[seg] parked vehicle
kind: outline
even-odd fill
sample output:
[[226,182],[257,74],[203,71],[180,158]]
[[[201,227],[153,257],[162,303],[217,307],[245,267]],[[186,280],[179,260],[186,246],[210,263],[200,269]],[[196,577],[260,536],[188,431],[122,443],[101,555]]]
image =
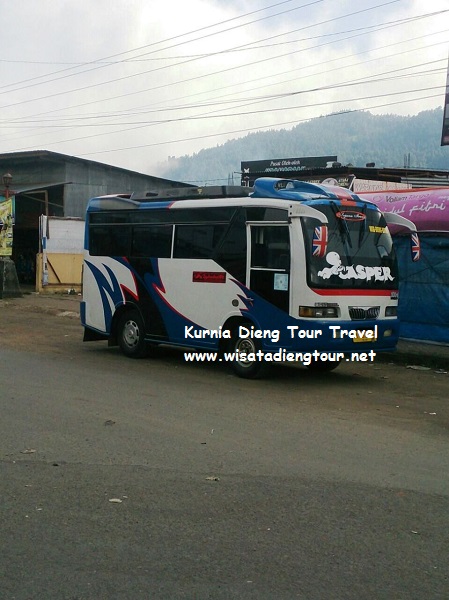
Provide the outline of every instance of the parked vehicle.
[[397,215],[383,214],[376,205],[361,199],[347,189],[318,185],[292,180],[261,178],[255,182],[254,188],[219,186],[154,192],[144,196],[130,195],[105,196],[92,199],[87,207],[81,314],[85,341],[105,339],[112,345],[117,344],[128,357],[141,357],[152,346],[167,344],[201,350],[225,351],[235,356],[230,361],[236,373],[244,377],[256,377],[275,352],[288,361],[288,352],[312,369],[331,370],[345,357],[355,352],[374,353],[393,350],[398,340],[397,300],[398,292],[397,262],[388,223],[395,222],[414,230],[413,223]]

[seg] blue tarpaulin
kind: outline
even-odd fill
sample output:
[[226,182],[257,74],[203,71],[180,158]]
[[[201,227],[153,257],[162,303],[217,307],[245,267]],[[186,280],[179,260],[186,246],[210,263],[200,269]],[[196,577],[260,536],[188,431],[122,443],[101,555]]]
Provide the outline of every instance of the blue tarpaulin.
[[400,328],[400,336],[404,338],[449,344],[449,234],[439,233],[435,234],[427,233],[420,233],[421,249],[421,259],[416,262],[411,262],[410,236],[394,236],[395,245],[398,257],[400,277],[399,292],[399,307],[398,312],[401,323]]

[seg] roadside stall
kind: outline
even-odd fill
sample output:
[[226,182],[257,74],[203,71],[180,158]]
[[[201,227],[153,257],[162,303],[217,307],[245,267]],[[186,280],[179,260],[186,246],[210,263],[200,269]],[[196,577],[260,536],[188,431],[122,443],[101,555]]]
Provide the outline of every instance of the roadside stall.
[[401,322],[401,337],[413,340],[427,341],[435,343],[449,344],[449,187],[368,193],[359,192],[360,196],[375,203],[385,212],[393,212],[414,222],[419,233],[420,241],[420,260],[416,262],[410,261],[410,246],[409,237],[398,227],[392,228],[400,269],[399,315]]

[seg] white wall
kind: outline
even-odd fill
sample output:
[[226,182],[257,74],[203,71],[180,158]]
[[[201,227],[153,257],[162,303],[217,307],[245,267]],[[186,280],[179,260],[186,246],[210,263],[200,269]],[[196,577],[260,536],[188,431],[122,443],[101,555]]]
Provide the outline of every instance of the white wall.
[[84,220],[73,218],[66,218],[48,217],[47,246],[47,252],[51,253],[74,254],[82,254],[84,243],[84,228],[85,224]]

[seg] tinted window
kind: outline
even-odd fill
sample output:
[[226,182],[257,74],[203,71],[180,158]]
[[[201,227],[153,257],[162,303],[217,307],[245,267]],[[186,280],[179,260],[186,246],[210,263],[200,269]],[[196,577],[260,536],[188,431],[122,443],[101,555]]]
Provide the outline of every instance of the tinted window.
[[213,257],[217,262],[221,266],[239,281],[244,283],[246,279],[247,247],[247,239],[245,218],[244,211],[239,211],[228,227],[224,236],[219,245],[216,249]]
[[129,223],[129,211],[122,211],[95,212],[89,213],[90,224],[98,224]]
[[131,230],[130,226],[122,225],[116,225],[114,226],[94,226],[90,227],[90,254],[94,256],[129,256],[131,237]]
[[247,209],[247,215],[248,221],[288,221],[288,211],[283,209],[273,208],[252,207]]
[[178,223],[227,223],[230,221],[236,209],[232,207],[218,207],[214,208],[210,207],[199,208],[177,209],[170,211],[173,220]]
[[175,229],[175,235],[174,258],[211,258],[214,250],[228,227],[224,224],[217,224],[201,225],[177,225]]
[[251,267],[287,270],[290,268],[290,254],[289,231],[288,226],[252,226],[251,231]]
[[131,255],[135,257],[145,257],[170,258],[171,254],[172,238],[172,231],[173,227],[170,225],[148,225],[146,226],[138,226],[133,228],[133,234]]

